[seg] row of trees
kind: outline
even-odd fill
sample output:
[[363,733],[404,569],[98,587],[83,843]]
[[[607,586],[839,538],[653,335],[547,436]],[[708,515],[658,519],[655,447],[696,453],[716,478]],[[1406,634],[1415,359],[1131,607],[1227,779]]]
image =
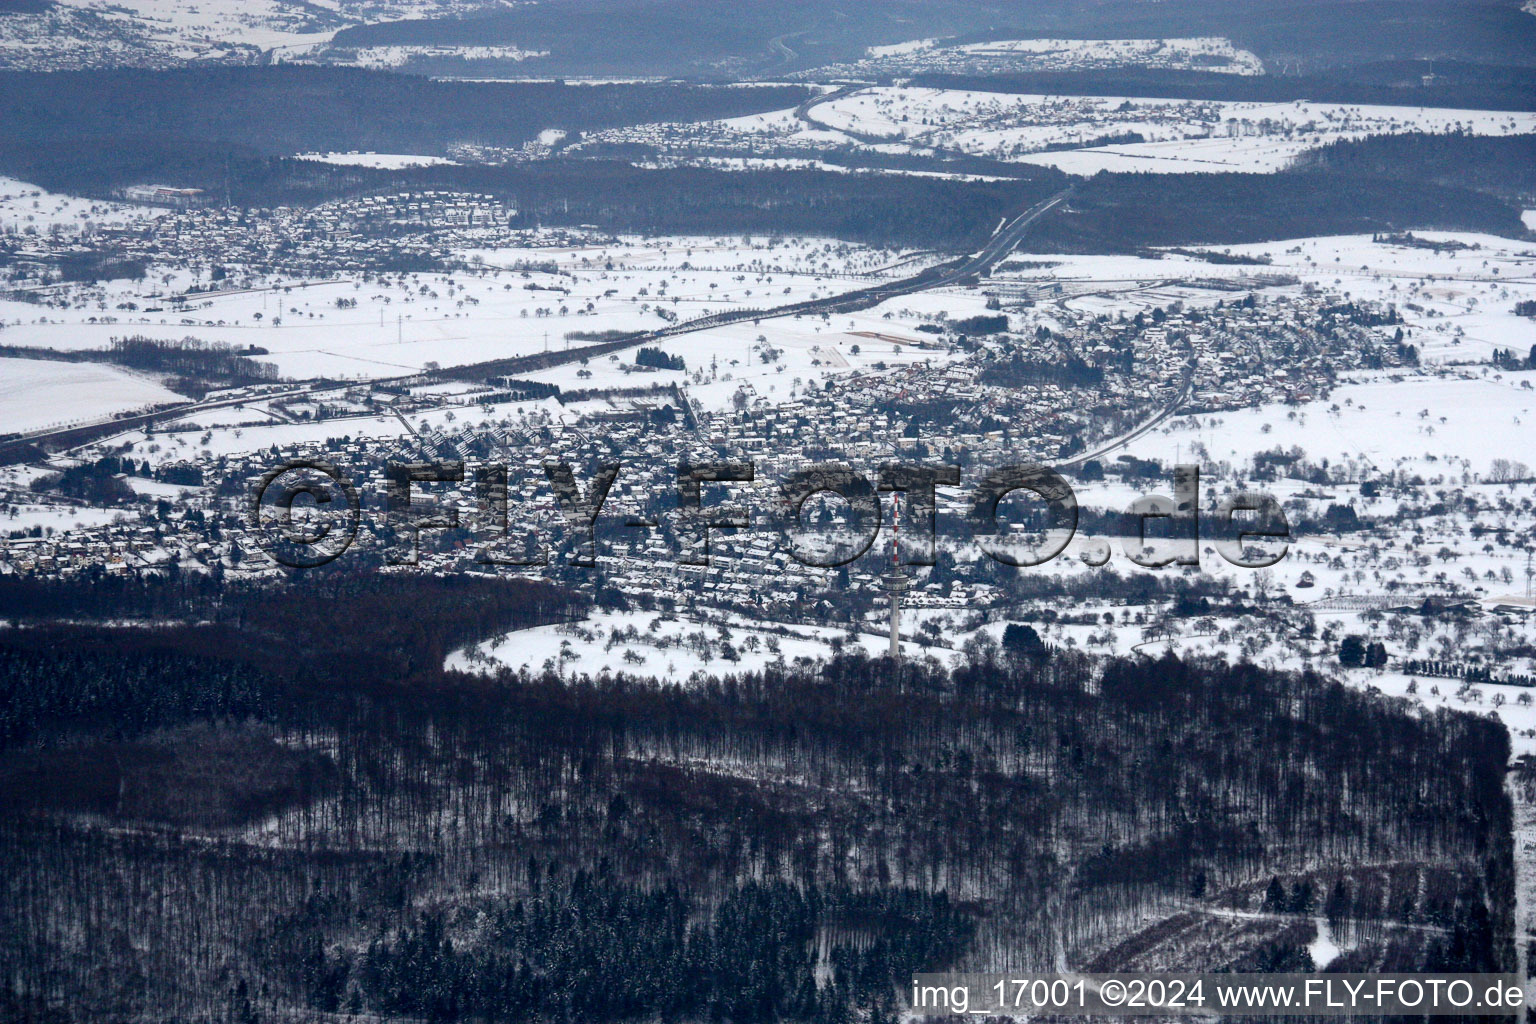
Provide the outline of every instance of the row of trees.
[[634,361],[637,366],[668,370],[686,371],[686,364],[681,356],[671,355],[657,348],[651,347],[642,347],[635,354]]

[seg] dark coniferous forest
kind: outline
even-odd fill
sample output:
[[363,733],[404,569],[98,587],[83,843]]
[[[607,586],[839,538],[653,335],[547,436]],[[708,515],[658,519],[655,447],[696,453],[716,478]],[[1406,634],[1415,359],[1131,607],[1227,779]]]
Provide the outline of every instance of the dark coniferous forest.
[[[1159,657],[1103,661],[1014,638],[1000,648],[978,645],[955,671],[855,657],[671,686],[619,675],[561,677],[548,670],[472,678],[440,669],[445,648],[508,625],[558,620],[579,607],[552,587],[337,574],[274,591],[188,581],[90,588],[11,583],[0,595],[12,615],[63,618],[105,601],[125,616],[153,608],[200,612],[204,625],[124,631],[44,625],[7,634],[0,648],[4,793],[0,957],[6,1019],[277,1019],[298,1012],[382,1013],[435,1020],[841,1020],[894,1013],[897,987],[916,969],[1048,969],[1058,961],[1244,969],[1304,966],[1316,906],[1361,935],[1352,969],[1496,969],[1510,964],[1511,858],[1504,730],[1475,715],[1426,714],[1312,676]],[[1164,948],[1142,922],[1202,917],[1219,927],[1235,909],[1263,920],[1203,962],[1197,947]]]
[[65,139],[131,137],[137,140],[204,139],[275,155],[318,149],[367,149],[385,152],[435,151],[454,143],[517,146],[551,126],[577,132],[650,121],[698,121],[790,107],[812,94],[798,86],[741,88],[675,84],[601,84],[449,82],[356,69],[276,66],[187,69],[169,72],[122,71],[0,75],[0,101],[6,113],[4,137],[44,145]]

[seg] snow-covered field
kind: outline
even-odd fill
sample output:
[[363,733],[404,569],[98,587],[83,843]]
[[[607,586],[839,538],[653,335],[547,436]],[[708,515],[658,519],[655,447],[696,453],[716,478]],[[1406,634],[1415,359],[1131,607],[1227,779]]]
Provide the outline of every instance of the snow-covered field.
[[[547,51],[535,51],[506,46],[378,46],[361,48],[351,52],[351,58],[339,61],[367,68],[384,69],[396,69],[405,67],[419,59],[497,60],[522,61],[549,55]],[[327,60],[337,61],[344,54],[330,53]]]
[[0,233],[47,232],[51,230],[70,232],[88,232],[93,228],[123,226],[164,215],[167,211],[158,208],[107,202],[48,192],[32,184],[0,175]]
[[[196,281],[185,268],[156,268],[146,283],[114,282],[93,303],[40,315],[36,305],[0,301],[6,343],[67,350],[100,347],[129,334],[176,341],[185,337],[269,350],[261,358],[289,377],[375,378],[418,371],[430,362],[448,366],[560,349],[608,331],[637,332],[725,310],[770,307],[854,290],[874,279],[912,274],[923,265],[904,254],[821,240],[744,243],[741,239],[681,238],[594,241],[590,246],[540,245],[537,236],[527,246],[465,252],[485,273],[407,275],[382,284],[377,280],[252,280],[251,287],[201,294],[181,312],[118,312],[124,301],[141,307],[165,301],[144,291],[180,291]],[[751,367],[784,382],[776,391],[787,394],[793,379],[818,377],[823,369],[917,357],[914,350],[898,357],[891,346],[860,339],[829,340],[854,329],[903,334],[881,309],[838,320],[772,320],[672,339],[663,346],[687,359],[689,371],[705,370],[718,354],[717,384]],[[666,374],[624,375],[629,360],[602,360],[588,367],[567,366],[548,373],[568,388],[616,382],[635,387],[674,379]],[[783,356],[771,365],[748,351],[760,334]],[[953,308],[980,307],[980,300],[952,297]]]
[[126,446],[126,453],[137,459],[163,464],[181,461],[197,455],[230,455],[261,451],[275,447],[282,451],[306,444],[318,444],[345,436],[365,436],[377,438],[401,437],[408,433],[406,426],[394,417],[376,416],[301,423],[256,424],[207,430],[201,434],[193,431],[175,432],[157,432],[150,436],[136,430],[112,439],[114,446]]
[[386,154],[371,152],[330,152],[328,153],[302,153],[296,155],[296,159],[307,160],[347,166],[358,166],[383,169],[393,169],[452,164],[456,162],[443,157],[407,154]]
[[92,0],[60,0],[63,6],[123,20],[150,34],[168,39],[178,37],[188,43],[209,44],[218,41],[241,43],[265,48],[322,41],[335,33],[315,27],[313,15],[305,15],[281,0]]
[[[1435,132],[1461,130],[1480,135],[1506,135],[1536,131],[1536,114],[1305,102],[1276,103],[1196,101],[1127,97],[1060,97],[892,86],[867,88],[813,107],[815,119],[837,130],[899,142],[912,147],[943,147],[981,156],[1054,165],[1073,173],[1091,174],[1099,170],[1276,170],[1306,149],[1339,139],[1414,131]],[[1134,132],[1146,141],[1043,153],[1044,146],[1083,143]]]
[[1220,37],[1193,37],[1189,38],[1085,40],[1040,38],[1021,40],[1005,40],[966,44],[953,47],[953,52],[975,56],[1008,58],[1018,70],[1057,69],[1065,67],[1156,66],[1200,69],[1243,75],[1264,74],[1263,63],[1257,56]]
[[[1536,341],[1536,320],[1512,315],[1517,301],[1536,299],[1536,244],[1474,233],[1416,232],[1420,246],[1372,242],[1370,236],[1334,236],[1222,248],[1222,252],[1268,258],[1272,263],[1256,270],[1291,273],[1356,300],[1369,299],[1395,304],[1406,323],[1408,339],[1428,362],[1485,362],[1495,348],[1527,352]],[[1439,251],[1423,246],[1441,242]],[[1217,276],[1222,268],[1212,267],[1212,276]]]
[[1047,38],[1000,40],[959,44],[950,39],[927,38],[868,48],[862,60],[830,65],[799,76],[827,81],[889,79],[927,73],[980,74],[1079,71],[1134,67],[1167,70],[1195,70],[1244,75],[1264,74],[1263,60],[1222,37],[1188,37],[1184,38],[1109,39]]
[[899,43],[866,48],[866,56],[873,58],[900,56],[927,51],[932,49],[942,41],[937,38],[910,40]]
[[1021,162],[1050,166],[1071,174],[1090,176],[1101,171],[1163,173],[1236,172],[1271,173],[1282,170],[1300,155],[1318,143],[1304,139],[1261,136],[1197,137],[1182,140],[1105,146],[1058,152],[1025,154],[1016,158]]
[[0,358],[0,433],[16,433],[70,425],[157,404],[184,401],[183,397],[151,380],[118,368],[99,364]]
[[351,25],[427,17],[464,15],[493,5],[487,0],[315,0],[309,3],[291,3],[284,0],[61,0],[42,13],[14,13],[0,21],[0,66],[37,70],[113,66],[162,67],[197,61],[249,61],[254,53],[261,50],[280,60],[304,59],[329,43],[339,29]]
[[38,503],[13,503],[4,514],[0,514],[0,536],[37,530],[62,533],[99,527],[110,523],[125,515],[121,510],[73,505]]
[[546,668],[570,675],[626,672],[681,683],[699,674],[725,674],[755,670],[777,661],[791,664],[800,658],[818,660],[828,656],[836,646],[857,644],[873,655],[883,651],[888,641],[873,633],[861,633],[851,640],[846,630],[753,623],[736,616],[723,615],[707,619],[653,612],[600,612],[578,623],[519,630],[451,654],[446,661],[447,668],[470,672],[493,672],[501,668],[538,672]]
[[[736,394],[744,390],[750,400],[786,401],[822,384],[827,376],[890,369],[921,362],[941,363],[956,357],[942,349],[918,346],[932,343],[910,329],[910,322],[921,311],[945,307],[958,316],[984,311],[983,299],[941,293],[905,297],[865,311],[838,316],[826,321],[816,318],[777,318],[758,323],[744,322],[669,338],[653,346],[685,360],[687,372],[658,371],[635,375],[628,372],[629,358],[608,356],[574,370],[590,376],[574,378],[572,366],[530,373],[526,377],[566,386],[620,387],[659,383],[687,384],[689,397],[711,410],[729,409]],[[883,317],[900,307],[909,326]],[[762,359],[764,344],[776,354],[771,364]]]
[[228,60],[242,48],[246,59],[256,50],[306,50],[328,41],[344,22],[314,16],[326,13],[317,7],[308,12],[274,0],[63,0],[43,13],[17,13],[0,21],[0,67],[42,70],[111,66],[164,67],[191,62]]
[[586,144],[637,143],[657,147],[666,161],[696,162],[721,159],[721,150],[738,149],[742,160],[751,160],[768,145],[815,161],[829,148],[869,149],[891,153],[958,152],[1001,160],[1049,165],[1087,176],[1102,170],[1177,172],[1228,171],[1274,172],[1308,150],[1330,142],[1376,134],[1463,131],[1481,136],[1536,132],[1536,113],[1307,102],[1268,103],[1109,96],[1091,97],[1014,94],[895,85],[859,88],[808,107],[803,118],[793,109],[698,123],[659,123],[628,126],[590,133]]
[[1338,387],[1326,402],[1293,407],[1278,404],[1201,416],[1181,417],[1133,442],[1126,450],[1141,457],[1173,460],[1176,454],[1204,452],[1207,459],[1240,463],[1267,449],[1300,446],[1309,456],[1386,472],[1399,466],[1458,477],[1464,471],[1485,475],[1493,458],[1532,458],[1527,449],[1531,429],[1536,429],[1536,389],[1520,386],[1536,379],[1531,373],[1497,375],[1376,378]]

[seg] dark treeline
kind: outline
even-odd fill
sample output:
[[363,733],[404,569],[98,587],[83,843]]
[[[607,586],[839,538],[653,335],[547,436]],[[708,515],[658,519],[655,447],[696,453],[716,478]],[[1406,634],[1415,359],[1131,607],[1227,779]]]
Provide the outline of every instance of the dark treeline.
[[273,381],[277,378],[275,365],[257,361],[256,356],[266,350],[241,349],[221,342],[204,342],[193,338],[171,341],[135,336],[113,340],[107,349],[58,350],[0,345],[0,356],[76,362],[107,362],[143,371],[180,378],[171,386],[202,393],[212,388]]
[[147,275],[147,267],[143,261],[105,259],[94,253],[70,253],[60,257],[57,262],[61,281],[87,282],[106,281],[124,279],[141,280]]
[[655,121],[691,121],[743,115],[794,106],[812,94],[802,87],[729,88],[672,84],[573,85],[550,83],[490,83],[446,82],[374,71],[279,64],[268,66],[228,66],[165,71],[129,70],[0,74],[0,139],[8,145],[31,143],[43,146],[70,140],[115,141],[132,148],[141,139],[176,139],[276,157],[309,150],[366,150],[439,155],[456,143],[516,147],[552,126],[578,132]]
[[[256,663],[186,650],[188,636],[127,632],[115,642],[92,630],[65,628],[7,638],[0,650],[0,750],[64,735],[132,737],[159,727],[197,720],[274,716],[281,689]],[[198,637],[198,645],[216,649],[223,632],[211,630]],[[131,657],[121,656],[121,641],[135,649]]]
[[[69,468],[73,470],[87,470],[90,475],[116,477],[121,474],[190,487],[202,486],[206,480],[202,469],[192,463],[170,463],[159,466],[152,465],[149,460],[138,462],[130,456],[103,456],[91,462],[84,462]],[[57,483],[45,475],[34,479],[29,486],[32,491],[43,491],[56,487]],[[68,470],[60,476],[70,476]],[[75,493],[74,497],[84,497]]]
[[[562,621],[585,611],[586,601],[562,589],[536,581],[466,576],[430,577],[353,571],[332,567],[296,573],[285,584],[244,583],[233,576],[174,573],[158,580],[91,572],[83,585],[39,578],[0,578],[0,617],[39,627],[10,635],[8,643],[43,635],[41,626],[52,621],[158,620],[167,624],[147,634],[193,656],[219,656],[304,669],[303,678],[325,685],[325,677],[335,672],[355,685],[395,686],[426,672],[433,675],[452,648],[496,630]],[[205,625],[177,633],[174,624],[188,622]]]
[[1518,210],[1492,195],[1468,189],[1358,174],[1297,172],[1276,174],[1098,174],[1077,188],[1066,212],[1042,218],[1024,239],[1021,248],[1039,252],[1120,252],[1133,245],[1166,246],[1200,242],[1236,244],[1281,238],[1426,228],[1485,231],[1514,237],[1524,233]]
[[106,352],[109,361],[134,369],[172,375],[207,385],[224,386],[271,381],[277,378],[276,366],[253,359],[254,352],[218,342],[204,342],[193,338],[171,341],[136,336],[112,340]]
[[616,162],[560,160],[514,168],[485,167],[425,168],[406,179],[413,187],[434,188],[455,187],[505,196],[527,220],[570,224],[587,223],[611,230],[657,234],[718,233],[824,234],[866,243],[931,248],[962,248],[985,239],[1003,213],[1023,211],[1064,186],[1067,177],[1049,168],[1009,182],[971,182],[907,176],[862,175],[783,169],[741,172],[688,168],[647,170]]
[[[654,171],[598,162],[558,161],[524,168],[424,168],[409,179],[414,187],[458,187],[504,195],[533,217],[562,223],[593,223],[612,230],[665,233],[769,231],[824,234],[878,244],[960,249],[986,236],[1001,214],[1019,212],[1072,180],[1050,169],[1010,182],[964,182],[902,176],[863,176],[796,170],[729,172],[682,168]],[[1413,229],[1476,230],[1514,236],[1524,232],[1518,208],[1476,190],[1347,173],[1225,174],[1100,174],[1081,182],[1066,206],[1041,219],[1025,237],[1023,248],[1039,251],[1130,251],[1138,247],[1202,243],[1227,244],[1303,236]]]
[[681,371],[686,370],[686,364],[681,356],[671,355],[658,348],[650,347],[642,347],[635,353],[634,360],[635,365],[657,369]]
[[509,166],[473,165],[384,170],[263,157],[253,150],[178,139],[103,140],[80,138],[50,143],[0,142],[0,169],[28,181],[73,194],[103,194],[132,183],[154,181],[199,188],[243,206],[310,205],[345,196],[420,189],[490,193],[510,203],[518,211],[517,225],[590,224],[615,232],[817,234],[882,245],[962,249],[984,241],[1003,213],[1020,212],[1064,186],[1067,177],[1051,168],[1033,169],[1010,182],[972,182],[908,176],[862,175],[806,170],[717,171],[699,168],[642,169],[623,162],[561,159]]
[[0,616],[33,626],[55,620],[134,618],[171,620],[188,619],[219,621],[227,592],[235,589],[213,575],[176,572],[160,577],[141,575],[103,576],[86,587],[59,580],[11,575],[0,579]]
[[1433,182],[1448,186],[1478,189],[1514,198],[1536,195],[1536,135],[1486,137],[1457,133],[1413,133],[1334,142],[1301,155],[1297,167],[1366,177],[1395,179],[1405,182]]
[[[818,160],[853,170],[938,172],[990,176],[1009,178],[1034,176],[1036,168],[1030,165],[949,151],[930,153],[887,152],[850,146],[824,148],[818,151]],[[762,154],[766,159],[803,160],[804,149],[765,148]],[[702,146],[696,150],[700,155],[739,156],[740,150],[711,152]],[[597,147],[583,147],[583,152],[591,152]]]
[[1536,686],[1536,681],[1530,674],[1501,672],[1490,666],[1473,664],[1464,661],[1448,662],[1431,659],[1405,659],[1400,668],[1405,673],[1462,680],[1469,684],[1482,683],[1528,687]]
[[[226,160],[213,150],[186,151],[186,144],[145,142],[126,152],[89,141],[15,149],[0,144],[0,169],[62,192],[99,192],[104,183],[163,179],[222,191],[228,182],[233,201],[250,206],[318,202],[342,195],[410,189],[462,190],[494,194],[517,208],[520,224],[592,224],[614,232],[823,234],[865,243],[909,247],[963,249],[984,239],[1002,215],[1019,212],[1071,181],[1051,168],[1003,183],[781,169],[735,172],[696,168],[644,169],[609,161],[557,160],[517,166],[445,166],[389,171],[273,159]],[[1081,182],[1068,204],[1036,223],[1023,243],[1036,251],[1100,252],[1185,244],[1233,244],[1287,237],[1425,229],[1476,230],[1515,236],[1523,232],[1518,210],[1486,192],[1352,173],[1100,174]]]
[[[198,588],[166,594],[137,594],[123,587],[102,586],[125,600],[114,616],[183,614],[202,624],[127,628],[106,633],[88,626],[47,626],[11,632],[0,641],[0,750],[31,740],[80,736],[135,737],[154,729],[197,720],[257,718],[268,722],[328,698],[335,686],[397,687],[438,666],[451,648],[495,629],[524,627],[563,619],[572,604],[568,596],[546,585],[514,581],[385,579],[381,584],[356,578],[321,581],[314,589],[260,589],[207,593]],[[41,608],[53,603],[58,617],[89,616],[98,602],[111,605],[106,593],[86,602],[48,601],[50,585],[21,582],[8,586],[4,602],[24,604],[30,617],[47,615]]]
[[[529,164],[444,166],[392,170],[338,166],[284,158],[301,148],[441,151],[413,133],[439,133],[463,141],[580,122],[722,114],[790,105],[796,98],[764,89],[677,91],[677,87],[611,87],[518,84],[502,105],[496,93],[465,95],[471,124],[436,119],[437,106],[473,86],[346,71],[229,69],[164,73],[130,72],[68,75],[60,82],[27,75],[0,76],[0,108],[17,116],[0,120],[0,170],[57,191],[95,196],[147,180],[201,189],[241,206],[308,205],[344,196],[423,188],[491,193],[517,211],[517,224],[591,224],[614,232],[823,234],[871,244],[965,250],[986,237],[1000,217],[1026,208],[1072,180],[1051,168],[1018,168],[1012,181],[965,181],[783,169],[731,172],[692,168],[642,169],[620,160],[558,158]],[[1303,172],[1277,174],[1158,175],[1102,174],[1081,182],[1070,202],[1033,227],[1025,245],[1055,251],[1125,251],[1144,246],[1236,243],[1310,235],[1426,229],[1477,230],[1516,236],[1524,231],[1516,208],[1480,191],[1529,191],[1530,139],[1404,138],[1338,144],[1309,159]],[[371,101],[376,92],[384,98],[376,116],[311,116],[294,108],[342,97],[338,111]],[[233,113],[218,104],[226,92],[234,97]]]
[[[913,968],[1050,968],[1060,947],[1077,964],[1196,899],[1253,910],[1275,876],[1323,890],[1358,866],[1393,863],[1446,880],[1372,915],[1414,925],[1409,942],[1388,929],[1357,952],[1404,969],[1441,963],[1479,970],[1511,963],[1510,808],[1502,788],[1508,740],[1497,722],[1443,711],[1429,714],[1316,677],[1172,658],[1099,661],[1034,645],[978,646],[957,670],[852,657],[670,687],[614,675],[563,679],[551,673],[469,677],[441,670],[446,649],[552,612],[532,593],[445,580],[371,585],[324,574],[314,589],[226,594],[217,624],[166,630],[18,631],[0,649],[10,706],[41,708],[0,761],[10,796],[1,815],[0,1015],[60,1020],[215,1015],[254,1021],[302,1011],[368,1012],[446,1020],[639,1020],[672,1014],[730,1020],[883,1020]],[[1223,947],[1209,967],[1304,962],[1306,939],[1285,922]],[[169,713],[156,720],[113,715],[163,684]],[[31,584],[39,606],[79,609],[94,600]],[[122,589],[122,611],[165,597]],[[184,604],[207,606],[198,587],[180,586]],[[239,750],[270,771],[237,772]],[[0,596],[7,608],[28,598],[18,583]]]
[[54,491],[91,505],[106,506],[137,500],[137,494],[129,484],[117,475],[122,472],[119,460],[109,457],[92,462],[68,467],[58,473],[46,473],[35,478],[29,483],[29,489],[36,493]]
[[987,383],[1013,387],[1026,387],[1049,383],[1067,387],[1093,387],[1102,384],[1104,376],[1103,368],[1090,365],[1080,358],[1075,356],[1056,362],[1028,358],[1015,351],[1010,359],[999,359],[989,364],[983,371],[979,379]]
[[0,785],[14,811],[95,815],[180,828],[220,828],[242,825],[335,791],[334,762],[322,752],[302,750],[277,742],[265,727],[236,720],[197,720],[186,725],[157,727],[151,735],[134,739],[90,738],[57,745],[29,747],[0,755]]

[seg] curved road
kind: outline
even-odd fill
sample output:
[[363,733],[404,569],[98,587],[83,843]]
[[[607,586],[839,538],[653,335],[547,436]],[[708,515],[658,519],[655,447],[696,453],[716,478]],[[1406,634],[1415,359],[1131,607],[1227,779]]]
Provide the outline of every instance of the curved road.
[[1062,469],[1075,468],[1091,460],[1097,459],[1125,447],[1138,438],[1144,435],[1177,412],[1187,400],[1192,388],[1194,367],[1192,362],[1185,370],[1180,391],[1167,405],[1147,420],[1125,434],[1071,460],[1055,463],[1053,468]]

